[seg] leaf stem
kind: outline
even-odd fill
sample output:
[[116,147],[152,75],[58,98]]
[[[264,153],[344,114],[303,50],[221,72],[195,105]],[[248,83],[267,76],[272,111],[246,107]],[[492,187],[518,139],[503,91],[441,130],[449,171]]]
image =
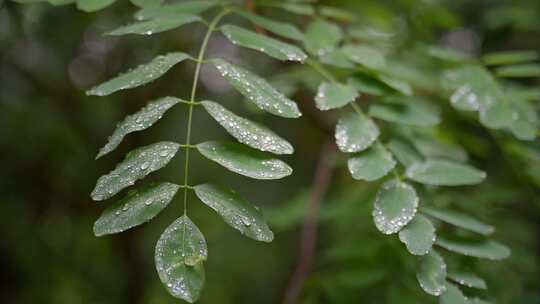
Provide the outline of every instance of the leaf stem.
[[197,59],[190,99],[188,114],[187,129],[186,133],[185,154],[184,177],[184,185],[183,183],[184,190],[183,203],[184,215],[187,215],[187,197],[189,170],[189,163],[191,143],[190,145],[193,113],[193,106],[196,102],[195,101],[196,94],[201,67],[209,40],[213,32],[220,20],[230,12],[230,8],[225,8],[215,16],[209,25],[201,46]]

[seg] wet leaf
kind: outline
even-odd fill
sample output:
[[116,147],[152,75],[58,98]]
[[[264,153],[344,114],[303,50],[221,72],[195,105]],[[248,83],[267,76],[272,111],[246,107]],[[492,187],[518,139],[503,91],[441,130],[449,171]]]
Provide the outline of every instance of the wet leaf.
[[195,0],[197,1],[184,1],[171,4],[167,4],[160,6],[145,7],[137,12],[135,15],[135,19],[139,20],[143,20],[157,18],[172,17],[178,14],[189,15],[196,15],[203,12],[216,5],[219,2],[217,1]]
[[240,142],[258,150],[270,152],[276,154],[292,154],[294,150],[291,144],[266,127],[259,124],[238,116],[217,103],[209,101],[203,101],[202,104],[206,110],[226,131]]
[[399,232],[400,230],[412,220],[416,213],[418,205],[418,198],[415,189],[409,184],[394,179],[386,182],[380,187],[375,200],[373,214],[375,224],[378,230],[385,234],[391,234]]
[[379,179],[387,174],[395,167],[396,163],[392,156],[392,154],[381,145],[375,145],[367,150],[356,154],[348,160],[348,168],[353,178],[358,180],[373,181]]
[[368,46],[362,45],[347,45],[342,48],[342,52],[352,61],[361,65],[369,69],[375,70],[379,70],[383,69],[386,65],[386,61],[381,51]]
[[117,36],[129,34],[150,35],[170,30],[192,22],[201,21],[201,18],[195,15],[179,14],[169,17],[164,17],[157,19],[148,20],[134,23],[120,27],[112,31],[107,33],[107,35]]
[[419,283],[422,288],[426,293],[436,296],[443,294],[446,290],[446,265],[443,259],[435,250],[431,250],[427,255],[425,255],[421,258],[419,266],[418,265],[416,276]]
[[484,289],[488,289],[485,281],[481,278],[476,275],[477,274],[466,272],[452,272],[448,273],[448,278],[457,283],[464,286],[472,288]]
[[160,212],[167,207],[179,188],[179,186],[171,183],[158,183],[151,184],[129,192],[127,196],[110,207],[106,209],[95,223],[93,228],[95,236],[100,236],[122,232],[133,227],[140,225],[152,219]]
[[200,200],[219,214],[227,224],[241,232],[244,235],[257,241],[270,242],[273,240],[273,234],[267,225],[260,211],[254,206],[241,197],[236,192],[221,187],[209,184],[203,184],[194,187],[196,194]]
[[295,46],[245,29],[234,25],[224,25],[220,29],[226,37],[233,43],[240,46],[260,51],[270,56],[280,60],[285,60],[302,62],[308,57],[302,50]]
[[484,235],[489,235],[493,233],[494,227],[490,225],[485,224],[467,214],[462,213],[450,210],[446,210],[436,209],[426,207],[422,208],[422,212],[428,215],[437,219],[461,228],[475,232]]
[[155,262],[157,271],[161,281],[171,295],[191,303],[195,302],[199,297],[205,281],[205,277],[203,265],[203,261],[207,259],[207,251],[206,242],[201,232],[189,218],[184,215],[173,222],[163,233],[157,243],[155,251]]
[[105,8],[113,4],[117,0],[77,0],[77,8],[80,10],[87,12],[94,12]]
[[176,53],[170,53],[166,55],[161,55],[155,58],[151,62],[138,66],[138,67],[97,86],[86,92],[87,95],[92,95],[103,96],[108,95],[120,90],[129,89],[137,87],[148,83],[160,77],[168,71],[172,67],[182,61],[186,60],[190,56],[184,53],[178,52]]
[[380,132],[377,126],[369,117],[353,112],[348,112],[340,118],[336,126],[335,137],[338,148],[343,152],[359,152],[364,150],[371,146],[379,136]]
[[264,79],[244,69],[220,59],[215,59],[212,62],[224,78],[245,97],[261,109],[269,113],[279,116],[289,118],[296,118],[302,116],[295,102],[289,99],[284,95],[275,89]]
[[175,155],[179,148],[178,143],[168,142],[159,142],[151,145],[138,148],[128,153],[123,161],[117,165],[115,169],[109,173],[100,177],[91,195],[92,199],[98,201],[108,199],[123,189],[134,184],[138,180],[155,171],[165,166]]
[[268,156],[267,154],[251,149],[243,145],[235,143],[210,141],[199,144],[197,146],[198,151],[207,158],[216,162],[233,172],[256,179],[279,179],[287,176],[292,173],[292,168],[282,161]]
[[143,130],[148,128],[158,121],[166,111],[182,100],[172,97],[164,97],[149,103],[139,111],[126,117],[123,121],[116,125],[116,129],[110,137],[106,145],[100,149],[96,159],[114,150],[121,142],[127,134]]
[[400,241],[404,243],[411,254],[416,255],[425,255],[431,250],[432,246],[436,239],[436,232],[435,228],[429,219],[421,215],[416,215],[410,223],[402,229],[399,233],[399,237]]
[[491,104],[484,109],[480,110],[479,120],[482,124],[489,128],[500,128],[507,127],[511,125],[514,119],[515,111],[511,104],[507,102],[498,102]]
[[445,186],[453,186],[477,184],[483,181],[486,176],[485,172],[479,170],[473,167],[463,164],[445,160],[428,160],[421,163],[416,163],[407,168],[406,175],[408,178],[417,182],[430,185]]
[[400,163],[407,167],[411,166],[415,163],[419,163],[423,161],[423,159],[419,152],[415,149],[412,145],[405,141],[400,139],[392,139],[386,145],[388,148]]
[[277,35],[291,39],[300,41],[304,40],[304,35],[297,27],[292,24],[283,22],[274,21],[274,20],[255,15],[245,11],[238,10],[234,12],[247,19],[251,22],[257,26],[261,27]]
[[316,106],[321,110],[328,110],[342,107],[355,100],[358,96],[357,91],[352,87],[348,85],[336,83],[324,82],[319,86],[317,94],[315,98]]
[[388,98],[384,99],[384,103],[376,103],[371,105],[369,109],[369,115],[373,117],[391,122],[408,125],[417,126],[433,126],[439,124],[441,120],[438,109],[421,98],[415,97],[403,97],[399,98]]
[[510,127],[511,131],[515,137],[521,140],[533,141],[536,137],[538,132],[539,123],[539,119],[535,109],[530,103],[522,101],[518,101],[513,103],[514,113],[514,119]]
[[317,56],[323,56],[336,49],[337,46],[343,38],[343,32],[339,26],[331,22],[321,19],[317,19],[308,24],[305,36],[304,45],[308,52]]
[[450,283],[446,283],[446,290],[440,297],[440,299],[439,304],[470,304],[467,298],[466,298],[458,287]]
[[480,258],[495,260],[501,260],[506,258],[510,256],[510,249],[506,246],[502,244],[495,241],[489,240],[481,242],[461,241],[455,241],[439,238],[436,242],[437,245],[451,251],[465,255]]

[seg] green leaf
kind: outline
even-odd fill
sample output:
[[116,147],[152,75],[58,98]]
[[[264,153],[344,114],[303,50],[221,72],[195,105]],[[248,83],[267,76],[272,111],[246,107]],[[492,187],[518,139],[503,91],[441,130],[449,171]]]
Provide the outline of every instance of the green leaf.
[[443,77],[443,84],[444,88],[452,93],[450,100],[452,105],[457,109],[467,111],[477,111],[486,108],[493,103],[500,102],[504,99],[502,91],[493,77],[485,68],[479,66],[469,65],[446,71]]
[[368,46],[362,45],[347,45],[342,48],[343,53],[352,61],[361,65],[369,69],[375,70],[379,70],[383,69],[386,65],[386,61],[381,51]]
[[415,189],[410,185],[395,179],[385,182],[379,189],[374,204],[373,216],[375,224],[378,230],[385,234],[391,234],[399,232],[400,230],[412,220],[416,213],[418,205],[418,198]]
[[431,250],[428,254],[423,256],[417,269],[416,277],[422,289],[427,293],[436,296],[443,294],[446,290],[446,265],[443,259],[435,250]]
[[100,10],[113,4],[116,0],[77,0],[77,8],[83,11],[88,12],[94,12]]
[[233,172],[256,179],[279,179],[287,176],[292,173],[292,168],[282,161],[278,159],[272,158],[266,154],[249,148],[243,145],[237,143],[209,141],[197,145],[198,151],[207,158],[216,162]]
[[130,2],[136,6],[143,8],[148,7],[158,7],[162,5],[162,0],[130,0]]
[[429,219],[421,215],[416,215],[410,223],[402,229],[399,233],[399,237],[400,241],[406,244],[408,250],[411,254],[416,255],[425,255],[431,250],[432,246],[436,239],[436,232],[435,228],[432,223]]
[[260,51],[270,56],[280,60],[287,61],[285,60],[302,62],[308,57],[302,50],[295,46],[245,29],[234,25],[224,25],[220,29],[226,37],[234,44],[244,47]]
[[385,84],[379,80],[366,75],[356,74],[348,79],[348,84],[353,87],[360,92],[376,96],[380,96],[389,94],[394,91]]
[[241,197],[236,192],[221,187],[209,184],[202,184],[194,187],[196,194],[200,200],[219,214],[227,224],[241,232],[244,235],[257,241],[270,242],[273,240],[273,234],[267,225],[260,211],[254,206]]
[[126,230],[144,223],[152,219],[168,205],[173,198],[180,186],[170,183],[158,183],[156,184],[151,184],[129,192],[127,196],[110,207],[106,209],[95,223],[93,228],[95,236],[100,236],[122,232]]
[[428,215],[437,219],[461,228],[475,232],[484,235],[491,235],[494,231],[494,227],[481,222],[478,220],[466,214],[450,210],[446,210],[434,209],[426,207],[422,208],[422,212]]
[[158,241],[155,250],[155,262],[157,271],[161,281],[165,286],[170,294],[177,298],[179,298],[191,303],[195,302],[199,297],[205,281],[205,275],[203,265],[203,261],[207,259],[207,251],[206,242],[201,232],[189,218],[184,215],[176,220],[169,226],[165,230]]
[[413,94],[413,91],[411,86],[405,81],[397,78],[382,74],[378,74],[377,76],[379,80],[388,86],[396,91],[401,93],[404,95],[409,96]]
[[467,165],[445,160],[428,160],[421,163],[416,163],[407,168],[406,175],[408,178],[417,182],[430,185],[445,186],[454,186],[478,184],[484,180],[486,176],[485,172],[479,170],[473,167]]
[[470,304],[467,298],[466,298],[458,287],[450,283],[446,283],[446,290],[440,297],[440,299],[439,304]]
[[317,94],[315,98],[316,106],[321,110],[328,110],[342,107],[353,101],[358,97],[358,93],[354,88],[349,85],[337,83],[324,82],[319,86]]
[[321,19],[317,19],[308,24],[306,31],[304,45],[308,52],[314,55],[319,56],[323,56],[335,50],[340,41],[343,39],[343,33],[339,26],[331,22]]
[[507,127],[511,125],[514,119],[515,111],[511,104],[507,102],[497,102],[487,106],[485,109],[480,110],[480,122],[485,126],[491,128],[500,128]]
[[513,121],[510,128],[515,137],[521,140],[534,141],[538,132],[539,119],[536,110],[532,104],[528,102],[524,101],[518,101],[513,103],[514,112]]
[[131,89],[148,83],[160,77],[176,64],[189,58],[190,56],[184,53],[177,52],[175,53],[170,53],[166,55],[161,55],[155,58],[150,62],[139,66],[134,69],[129,71],[95,87],[85,93],[88,95],[105,96],[120,90]]
[[159,142],[151,145],[138,148],[128,153],[123,161],[112,171],[108,174],[104,175],[99,178],[95,187],[91,195],[92,199],[98,201],[108,199],[123,189],[134,184],[134,182],[163,167],[173,158],[179,148],[178,143],[168,142]]
[[295,102],[289,99],[284,95],[272,87],[267,81],[251,72],[220,59],[216,59],[211,61],[224,78],[245,97],[256,105],[261,109],[269,113],[279,116],[289,118],[296,118],[302,116]]
[[538,52],[534,51],[504,51],[500,52],[491,53],[487,54],[482,57],[482,61],[487,65],[497,65],[514,64],[532,61],[534,61],[540,58]]
[[359,152],[364,150],[371,146],[379,136],[380,132],[377,126],[369,117],[353,112],[348,112],[341,117],[336,125],[335,136],[336,143],[339,149],[343,152],[351,153],[352,152]]
[[506,246],[502,244],[495,241],[489,240],[481,242],[461,241],[454,241],[441,238],[438,238],[436,242],[437,245],[451,251],[465,255],[480,258],[495,260],[501,260],[506,258],[510,256],[510,249]]
[[261,27],[277,35],[291,39],[300,41],[304,41],[304,34],[295,26],[289,23],[281,22],[276,21],[252,14],[248,12],[240,10],[235,10],[235,13],[247,19],[251,22],[257,26]]
[[461,63],[469,61],[472,59],[468,54],[456,49],[452,48],[448,48],[436,46],[430,46],[427,50],[427,54],[435,58],[446,61],[450,62]]
[[444,142],[433,136],[424,136],[415,134],[408,137],[409,141],[413,143],[415,148],[424,156],[427,158],[440,158],[453,160],[459,162],[463,162],[467,161],[468,157],[467,153],[461,146],[451,143]]
[[275,5],[277,7],[289,12],[301,15],[313,15],[315,12],[313,6],[307,4],[287,3],[280,3]]
[[419,153],[413,146],[403,140],[399,139],[392,139],[387,144],[388,148],[401,164],[403,164],[406,168],[416,163],[422,162],[423,160],[422,156]]
[[357,19],[357,15],[346,10],[340,9],[335,7],[323,5],[319,6],[319,14],[326,17],[336,19],[336,20],[347,21],[349,22],[354,20]]
[[485,281],[481,278],[476,275],[477,274],[466,272],[452,272],[448,273],[448,278],[457,283],[464,286],[472,288],[484,289],[488,289]]
[[115,130],[108,140],[107,144],[101,148],[96,158],[97,159],[114,150],[121,142],[127,134],[147,129],[159,120],[165,112],[173,106],[181,101],[180,99],[172,97],[164,97],[149,103],[139,111],[133,114],[128,116],[121,122],[117,125]]
[[129,34],[150,35],[166,31],[171,30],[186,24],[202,20],[199,16],[193,15],[181,14],[177,14],[172,17],[167,17],[155,19],[133,23],[129,25],[123,26],[112,31],[107,33],[107,35],[117,36]]
[[536,64],[523,64],[519,65],[515,65],[505,66],[499,67],[495,69],[495,75],[499,77],[517,78],[526,77],[540,77],[540,65]]
[[348,58],[341,50],[334,50],[320,57],[320,61],[328,65],[332,65],[341,68],[351,69],[355,68],[355,64],[351,61]]
[[239,142],[247,145],[251,147],[263,151],[267,151],[276,154],[292,154],[294,150],[291,144],[264,126],[241,117],[229,111],[219,104],[209,101],[203,101],[202,104],[208,113],[231,135],[236,138]]
[[441,120],[438,109],[419,97],[403,97],[397,98],[393,97],[384,99],[384,103],[376,103],[371,105],[369,109],[369,115],[373,117],[395,123],[416,126],[433,126],[439,124]]
[[348,160],[348,168],[353,178],[358,180],[373,181],[379,179],[387,174],[395,167],[396,163],[392,156],[392,154],[381,145],[375,145],[365,151],[356,154]]
[[156,18],[171,17],[178,14],[191,15],[196,15],[203,12],[216,5],[219,1],[213,1],[198,0],[194,1],[186,1],[154,7],[145,7],[137,12],[135,15],[135,19],[140,20],[152,19]]

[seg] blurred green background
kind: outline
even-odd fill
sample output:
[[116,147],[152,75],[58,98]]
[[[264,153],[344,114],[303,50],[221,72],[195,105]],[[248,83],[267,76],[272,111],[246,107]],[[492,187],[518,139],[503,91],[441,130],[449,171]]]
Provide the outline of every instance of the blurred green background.
[[[151,37],[103,37],[102,33],[130,20],[134,7],[125,0],[97,13],[82,13],[72,6],[52,7],[46,4],[22,4],[0,0],[0,203],[2,216],[0,246],[0,303],[178,303],[162,287],[154,267],[153,254],[155,243],[166,226],[181,214],[181,196],[177,196],[168,208],[151,222],[121,234],[97,238],[92,234],[92,225],[106,204],[91,202],[89,195],[97,178],[111,169],[130,149],[162,140],[183,141],[186,123],[185,108],[177,106],[151,129],[129,135],[115,153],[95,162],[94,157],[119,120],[143,106],[148,100],[170,95],[186,98],[191,86],[194,64],[179,64],[159,80],[147,86],[101,98],[84,96],[85,89],[159,54],[179,49],[196,54],[205,28],[194,24]],[[233,174],[195,154],[192,161],[191,184],[209,181],[229,185],[263,208],[276,235],[274,242],[267,244],[250,241],[225,225],[221,219],[193,196],[189,198],[189,215],[206,236],[209,252],[206,287],[199,303],[280,303],[297,258],[299,233],[307,195],[312,181],[320,147],[331,134],[308,115],[302,120],[284,120],[256,112],[211,69],[204,67],[199,97],[218,100],[236,112],[268,125],[295,145],[296,153],[284,159],[294,167],[295,174],[283,181],[259,182]],[[415,279],[415,260],[397,239],[384,236],[376,231],[370,216],[375,185],[353,181],[344,168],[337,168],[321,209],[320,231],[313,271],[306,282],[300,303],[435,303],[435,298],[423,294]],[[540,179],[540,149],[537,142],[524,146],[506,142],[506,152],[492,150],[493,141],[484,138],[484,131],[474,129],[476,136],[462,142],[473,153],[478,166],[493,176],[483,185],[459,192],[437,193],[438,202],[451,201],[497,227],[495,237],[511,247],[514,255],[502,262],[480,261],[457,256],[447,258],[448,263],[466,264],[487,279],[489,291],[465,290],[498,303],[540,303],[540,204],[538,187]],[[348,9],[366,23],[398,32],[402,48],[411,48],[418,43],[451,46],[474,55],[496,50],[517,49],[540,49],[540,1],[532,0],[447,0],[345,0],[323,2]],[[241,50],[216,34],[209,47],[209,56],[221,56],[249,67],[261,75],[275,76],[285,66],[251,51]],[[194,141],[226,138],[226,133],[198,108],[194,118]],[[180,152],[165,169],[152,175],[149,179],[180,183],[183,170],[183,156]],[[314,108],[308,93],[297,95],[302,111],[309,112]],[[302,18],[270,9],[261,11],[280,18],[303,23]],[[538,80],[524,80],[527,84],[539,86]]]

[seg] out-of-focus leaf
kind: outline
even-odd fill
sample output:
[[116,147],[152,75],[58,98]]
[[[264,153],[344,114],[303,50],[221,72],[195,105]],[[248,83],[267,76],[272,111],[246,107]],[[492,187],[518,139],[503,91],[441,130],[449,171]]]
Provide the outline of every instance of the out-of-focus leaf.
[[422,208],[422,212],[437,219],[456,226],[461,228],[475,232],[484,235],[489,235],[493,233],[494,227],[481,222],[478,220],[466,214],[450,210],[443,210],[426,207]]
[[347,45],[342,48],[342,52],[352,61],[361,65],[369,69],[377,70],[381,70],[386,66],[386,62],[385,58],[382,53],[378,50],[368,46],[362,45]]
[[467,298],[466,298],[458,287],[452,284],[447,282],[445,286],[446,286],[446,291],[440,296],[440,300],[439,303],[442,304],[469,304],[469,302]]
[[191,57],[185,53],[177,52],[175,53],[170,53],[166,55],[161,55],[155,58],[151,62],[138,66],[138,67],[97,86],[86,92],[87,95],[92,95],[103,96],[108,95],[120,90],[129,89],[137,87],[148,83],[160,77],[175,65]]
[[226,37],[233,43],[240,46],[260,51],[268,55],[277,59],[287,61],[285,60],[302,62],[308,57],[302,50],[295,46],[245,29],[234,25],[224,25],[220,29]]
[[431,250],[428,254],[423,256],[417,269],[416,277],[420,285],[425,292],[432,295],[437,296],[443,294],[446,290],[446,264],[443,259],[435,250]]
[[205,277],[203,265],[203,261],[207,259],[207,251],[206,242],[201,232],[189,218],[184,215],[173,222],[163,233],[157,243],[155,251],[155,262],[157,271],[161,281],[171,295],[191,303],[195,302],[199,297],[205,281]]
[[511,125],[510,128],[515,137],[521,140],[526,140],[531,141],[535,140],[536,136],[538,132],[539,123],[539,119],[535,108],[530,103],[523,101],[513,102],[513,106],[515,113],[514,120]]
[[203,101],[202,104],[208,113],[230,134],[240,142],[258,150],[271,152],[277,154],[292,154],[294,150],[291,144],[279,136],[269,129],[259,124],[238,116],[235,114],[229,111],[219,104],[209,101]]
[[173,106],[181,101],[180,99],[172,97],[164,97],[149,103],[139,111],[126,117],[123,121],[116,125],[116,129],[110,137],[106,145],[100,149],[96,159],[114,150],[121,142],[127,134],[147,129],[159,120],[165,112]]
[[320,15],[338,20],[347,21],[352,21],[358,18],[355,14],[345,10],[336,7],[330,6],[326,6],[322,5],[320,6],[319,7],[319,13]]
[[172,142],[159,142],[151,145],[138,148],[128,153],[123,161],[117,165],[115,169],[109,173],[100,177],[94,189],[91,194],[92,199],[98,201],[108,199],[123,189],[134,184],[134,182],[163,167],[171,160],[179,149],[179,144]]
[[196,15],[203,12],[216,5],[219,2],[217,1],[195,0],[197,1],[184,1],[171,4],[167,4],[160,6],[145,7],[138,11],[135,15],[135,19],[140,20],[152,19],[156,18],[171,17],[178,14],[191,15]]
[[371,105],[369,109],[369,115],[373,117],[395,123],[416,126],[433,126],[439,124],[441,120],[438,109],[419,97],[402,97],[400,98],[386,98],[384,103],[376,103]]
[[413,90],[411,86],[406,81],[387,75],[381,74],[377,74],[378,79],[391,88],[399,92],[404,95],[409,96],[413,94]]
[[348,161],[348,168],[353,178],[358,180],[373,181],[379,179],[387,174],[395,167],[396,163],[392,156],[392,154],[381,145],[375,145],[367,150],[354,155]]
[[486,54],[487,55],[482,56],[482,61],[487,65],[498,65],[515,64],[532,61],[539,59],[539,54],[535,51],[501,51],[503,52],[498,52]]
[[392,93],[394,91],[390,87],[379,80],[366,75],[356,74],[348,79],[348,84],[356,89],[360,92],[376,96],[380,96]]
[[423,161],[422,157],[416,149],[411,145],[403,140],[399,139],[391,139],[387,144],[388,148],[401,164],[402,164],[406,167],[408,167],[415,163],[418,163]]
[[77,8],[83,11],[88,12],[94,12],[105,8],[113,4],[116,0],[77,0]]
[[155,19],[143,21],[138,22],[123,26],[116,29],[112,31],[107,33],[107,35],[117,36],[129,34],[150,35],[174,29],[185,24],[203,20],[198,16],[194,15],[182,14],[177,14],[170,17],[163,17]]
[[209,184],[202,184],[194,187],[195,192],[199,199],[219,214],[227,224],[241,232],[244,235],[257,241],[270,242],[273,240],[273,234],[267,225],[263,217],[258,208],[254,206],[241,197],[236,192],[221,187]]
[[458,145],[450,143],[439,141],[436,137],[426,136],[412,136],[408,138],[413,144],[415,148],[426,158],[436,158],[449,159],[454,161],[463,162],[467,161],[468,156],[464,148]]
[[460,51],[456,49],[450,48],[444,48],[436,46],[430,46],[427,51],[428,55],[441,60],[452,62],[463,62],[470,61],[472,58],[467,54]]
[[149,7],[157,7],[161,5],[162,5],[163,0],[130,0],[131,3],[137,6],[142,8]]
[[315,12],[314,7],[308,4],[292,3],[276,3],[275,6],[289,12],[301,15],[313,15]]
[[502,244],[495,241],[489,240],[481,242],[459,241],[455,241],[449,240],[442,238],[438,238],[436,242],[437,245],[451,251],[465,255],[480,258],[495,260],[501,260],[507,258],[511,253],[510,249],[506,246]]
[[399,180],[394,179],[386,182],[381,186],[377,194],[374,204],[373,216],[375,224],[378,230],[385,234],[392,234],[398,232],[414,218],[418,205],[418,197],[414,188],[410,185]]
[[358,97],[358,93],[354,88],[349,85],[336,83],[324,82],[319,86],[317,94],[315,98],[316,106],[321,110],[328,110],[342,107],[349,103],[353,101]]
[[499,77],[515,78],[528,77],[540,77],[540,65],[536,64],[522,64],[520,65],[516,65],[502,66],[495,69],[495,75]]
[[289,99],[284,95],[275,89],[264,79],[244,69],[229,63],[221,59],[215,59],[212,62],[224,78],[245,97],[256,105],[261,109],[269,113],[279,116],[289,118],[296,118],[302,116],[295,102]]
[[321,19],[317,19],[308,24],[306,31],[304,45],[308,52],[314,55],[319,56],[323,56],[327,54],[336,49],[337,45],[343,38],[343,33],[339,26],[335,24],[325,20]]
[[429,219],[421,215],[416,215],[410,223],[402,229],[399,233],[399,237],[400,241],[404,243],[411,254],[416,255],[425,255],[431,250],[432,246],[436,239],[435,228]]
[[476,275],[476,274],[468,272],[449,272],[448,274],[448,278],[457,283],[464,286],[472,288],[485,289],[487,288],[486,282],[481,278]]
[[380,132],[377,126],[369,117],[353,112],[348,112],[341,117],[336,125],[335,136],[336,143],[339,149],[343,152],[351,153],[354,152],[359,152],[364,150],[371,146],[379,136]]
[[95,223],[93,228],[95,236],[99,236],[121,232],[144,223],[153,218],[167,206],[174,196],[179,188],[179,186],[171,183],[159,183],[155,184],[151,184],[129,192],[127,196],[110,207],[106,209]]
[[342,51],[338,49],[330,52],[320,57],[320,61],[328,65],[332,65],[340,68],[344,68],[351,69],[355,67],[355,64],[351,61],[348,58]]
[[276,21],[252,14],[246,11],[236,10],[235,13],[249,20],[254,24],[263,28],[277,35],[291,39],[300,41],[304,40],[304,35],[297,27],[292,24],[281,22]]
[[487,127],[492,128],[500,128],[507,127],[511,125],[514,119],[515,111],[511,104],[507,102],[499,102],[488,105],[485,109],[481,110],[479,116],[481,123]]
[[292,174],[292,168],[282,161],[278,159],[272,158],[264,153],[251,149],[243,145],[235,143],[210,141],[199,144],[197,146],[198,151],[207,158],[216,162],[233,172],[256,179],[279,179]]
[[430,185],[445,186],[451,186],[468,185],[480,183],[486,176],[485,172],[479,170],[473,167],[464,164],[443,160],[427,160],[421,163],[416,163],[407,168],[406,175],[408,178],[417,182]]

